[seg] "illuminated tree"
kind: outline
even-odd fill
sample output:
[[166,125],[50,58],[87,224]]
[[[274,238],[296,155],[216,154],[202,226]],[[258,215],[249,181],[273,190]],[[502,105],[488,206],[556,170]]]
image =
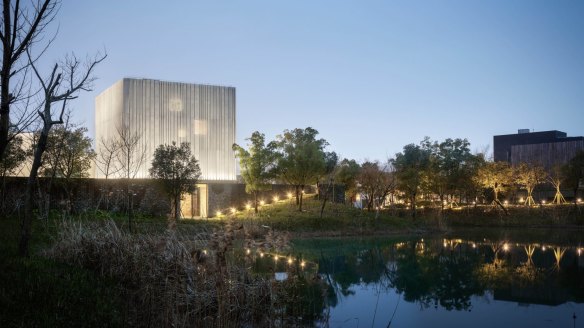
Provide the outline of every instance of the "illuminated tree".
[[390,170],[392,164],[388,163],[384,165],[376,161],[377,162],[366,162],[361,165],[361,169],[357,179],[360,185],[359,190],[367,197],[367,210],[372,211],[373,207],[377,208],[381,206],[387,195],[394,190],[396,185],[393,173]]
[[557,205],[562,204],[566,202],[566,201],[562,193],[560,188],[562,183],[562,178],[563,180],[561,166],[559,165],[554,165],[548,175],[547,179],[550,184],[556,189],[556,192],[553,200],[552,203],[559,204]]
[[190,144],[185,142],[181,143],[178,147],[174,141],[171,145],[161,145],[156,148],[153,157],[152,165],[149,171],[151,177],[159,180],[165,191],[171,199],[173,211],[173,217],[176,222],[180,217],[180,201],[184,193],[193,192],[196,187],[196,184],[201,174],[199,166],[195,157],[191,155]]
[[532,195],[534,188],[539,184],[544,181],[547,175],[545,171],[541,166],[532,164],[524,163],[520,163],[520,165],[515,168],[516,182],[521,185],[526,189],[527,193],[527,198],[525,201],[525,206],[529,206],[536,205]]
[[398,189],[406,194],[410,201],[412,217],[416,217],[416,199],[421,185],[423,181],[424,173],[427,169],[430,162],[430,152],[418,145],[412,144],[404,146],[403,151],[396,154],[395,159],[391,159],[391,164],[394,166]]
[[295,187],[296,201],[299,211],[302,211],[303,191],[306,185],[315,184],[325,170],[325,155],[324,148],[329,144],[323,139],[317,139],[318,131],[312,128],[308,127],[304,129],[285,130],[283,134],[278,136],[275,142],[278,150],[276,164],[277,162],[276,171],[279,177],[285,182]]
[[506,213],[506,210],[499,200],[499,193],[505,190],[505,188],[513,183],[513,171],[508,163],[499,161],[500,162],[486,162],[483,166],[479,168],[475,178],[478,183],[485,188],[492,189],[494,198],[492,204],[499,205]]
[[274,177],[274,173],[273,169],[276,158],[274,143],[265,144],[265,135],[255,130],[250,138],[246,139],[250,142],[248,146],[249,151],[236,144],[233,144],[233,149],[236,153],[236,157],[239,158],[242,177],[246,185],[246,193],[253,194],[254,200],[254,211],[258,214],[258,194],[262,191],[271,189],[271,181]]

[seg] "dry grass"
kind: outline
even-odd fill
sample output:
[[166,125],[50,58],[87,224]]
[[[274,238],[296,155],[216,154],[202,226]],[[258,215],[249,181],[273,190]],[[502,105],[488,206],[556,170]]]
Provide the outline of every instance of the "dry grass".
[[[102,276],[112,278],[120,282],[127,300],[126,323],[130,326],[163,327],[220,327],[243,326],[272,326],[283,320],[274,314],[282,312],[273,301],[278,299],[277,290],[269,277],[253,274],[243,266],[232,263],[228,255],[237,237],[245,240],[246,230],[242,225],[227,224],[224,229],[211,234],[185,235],[172,231],[161,233],[131,234],[121,231],[113,221],[84,223],[64,222],[56,242],[45,254],[56,260],[90,269]],[[264,247],[273,247],[287,238],[270,235],[269,240],[261,243]]]

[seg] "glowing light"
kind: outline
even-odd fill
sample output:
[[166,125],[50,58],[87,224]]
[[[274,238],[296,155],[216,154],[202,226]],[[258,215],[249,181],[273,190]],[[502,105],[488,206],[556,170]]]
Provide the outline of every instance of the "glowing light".
[[278,256],[276,255],[274,255],[274,261],[277,261],[278,260]]
[[249,210],[251,209],[251,204],[249,203],[248,202],[245,206],[246,209]]
[[542,246],[542,251],[545,251],[546,249],[546,247],[544,246]]
[[293,197],[292,193],[288,192],[287,195],[288,198],[292,198]]
[[504,244],[503,246],[503,250],[506,251],[510,250],[509,249],[509,245],[508,244]]
[[508,205],[508,201],[506,199],[504,202],[505,205]]
[[476,201],[473,201],[472,204],[475,205],[476,205]]
[[263,200],[261,200],[260,203],[261,206],[265,205],[265,201]]
[[216,217],[217,215],[218,217],[222,215],[221,211],[217,211],[216,213]]
[[578,249],[577,252],[580,257],[582,250],[580,249]]
[[519,200],[520,203],[523,203],[524,201],[523,197],[522,196]]
[[274,196],[273,198],[274,202],[278,202],[279,200],[278,196]]
[[292,264],[293,263],[293,259],[292,258],[288,258],[288,264]]
[[581,203],[582,201],[581,197],[580,199],[579,197],[577,200],[578,203]]
[[236,214],[237,210],[235,208],[231,208],[231,212],[232,214]]
[[306,191],[302,190],[302,194],[305,194],[305,192]]
[[444,247],[447,247],[448,245],[445,241],[443,244]]
[[249,254],[251,253],[250,249],[246,249],[246,254],[250,255]]
[[262,252],[260,252],[260,258],[263,258],[264,257],[264,253]]
[[546,204],[546,201],[544,200],[542,200],[542,204]]
[[207,255],[207,250],[203,250],[203,254],[206,255]]
[[302,266],[300,267],[304,267],[306,265],[305,261],[302,261],[300,265]]
[[476,244],[474,242],[472,245],[472,248],[476,248]]

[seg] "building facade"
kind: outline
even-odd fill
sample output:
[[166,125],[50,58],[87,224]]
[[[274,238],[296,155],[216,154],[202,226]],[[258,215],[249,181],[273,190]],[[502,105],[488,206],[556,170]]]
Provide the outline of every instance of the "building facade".
[[[135,178],[148,178],[154,151],[159,145],[186,142],[190,143],[192,153],[199,162],[201,173],[199,190],[195,197],[186,199],[185,203],[195,211],[196,216],[206,216],[206,182],[236,181],[236,162],[232,146],[235,141],[236,125],[236,95],[234,87],[216,86],[162,81],[158,80],[124,78],[98,95],[95,100],[95,124],[96,152],[100,153],[100,142],[102,138],[106,140],[118,137],[121,130],[132,135],[139,135],[139,148],[145,156]],[[104,178],[103,174],[96,169],[96,178]]]
[[526,129],[522,129],[516,134],[502,135],[494,136],[494,161],[505,161],[515,166],[522,162],[540,165],[549,171],[554,165],[567,163],[570,159],[574,157],[578,151],[584,150],[584,137],[567,137],[567,133],[555,130],[538,132],[530,132]]

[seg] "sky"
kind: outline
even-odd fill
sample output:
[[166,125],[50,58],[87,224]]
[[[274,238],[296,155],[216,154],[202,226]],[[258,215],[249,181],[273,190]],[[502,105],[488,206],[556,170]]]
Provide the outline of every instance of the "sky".
[[409,143],[418,143],[426,136],[439,141],[449,138],[468,138],[472,151],[492,151],[492,135],[516,133],[523,128],[535,131],[560,130],[573,137],[584,134],[584,1],[540,1],[536,0],[496,1],[299,1],[186,1],[110,0],[90,1],[64,0],[50,32],[58,30],[55,40],[39,65],[46,72],[53,62],[72,52],[81,57],[105,51],[109,57],[97,67],[93,91],[81,94],[71,105],[74,120],[87,126],[92,137],[94,133],[94,97],[123,77],[235,86],[237,95],[237,143],[245,145],[253,131],[261,131],[269,141],[286,129],[314,127],[341,157],[359,160],[387,160]]

